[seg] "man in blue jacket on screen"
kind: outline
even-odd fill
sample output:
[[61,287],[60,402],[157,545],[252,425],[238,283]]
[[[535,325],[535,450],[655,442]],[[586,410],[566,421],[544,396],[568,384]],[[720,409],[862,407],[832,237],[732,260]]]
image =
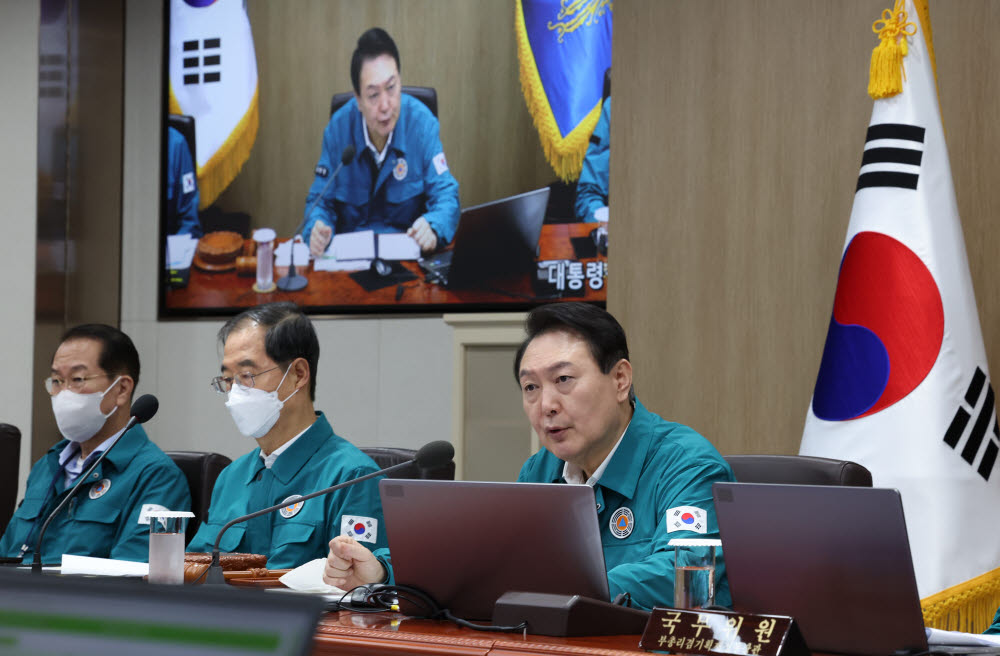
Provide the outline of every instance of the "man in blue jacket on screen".
[[[438,121],[426,106],[414,97],[401,93],[399,53],[392,38],[381,28],[371,28],[359,37],[351,62],[351,76],[355,97],[334,113],[324,132],[322,149],[306,202],[307,214],[302,235],[314,257],[323,254],[335,234],[365,230],[378,233],[404,232],[412,237],[423,252],[430,252],[451,241],[459,219],[458,183],[450,173],[440,140]],[[331,180],[348,145],[354,145],[355,154]]]

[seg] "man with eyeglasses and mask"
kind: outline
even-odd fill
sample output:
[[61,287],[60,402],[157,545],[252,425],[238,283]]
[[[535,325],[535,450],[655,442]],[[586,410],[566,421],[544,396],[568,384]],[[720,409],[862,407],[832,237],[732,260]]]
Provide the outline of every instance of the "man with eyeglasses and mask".
[[41,526],[96,458],[119,438],[122,442],[113,449],[48,526],[41,549],[43,563],[59,563],[63,554],[70,554],[138,561],[148,560],[149,512],[159,510],[188,511],[191,506],[189,487],[181,470],[148,437],[140,424],[121,434],[129,418],[133,391],[139,379],[139,356],[130,338],[116,328],[98,323],[74,327],[64,334],[52,360],[50,377],[45,380],[45,389],[49,393],[58,429],[65,439],[55,444],[33,467],[28,478],[25,495],[0,540],[0,556],[32,558]]
[[257,442],[257,447],[222,470],[213,490],[209,514],[190,543],[187,551],[210,552],[222,527],[234,518],[285,502],[283,509],[234,525],[222,536],[220,551],[265,554],[269,568],[291,568],[326,555],[330,538],[346,533],[373,550],[386,546],[377,478],[304,502],[295,499],[313,492],[378,470],[376,463],[349,442],[336,435],[324,414],[314,410],[319,343],[311,322],[294,303],[286,302],[263,305],[247,310],[226,322],[217,335],[223,350],[221,374],[211,381],[216,392],[227,396],[226,406],[240,432]]

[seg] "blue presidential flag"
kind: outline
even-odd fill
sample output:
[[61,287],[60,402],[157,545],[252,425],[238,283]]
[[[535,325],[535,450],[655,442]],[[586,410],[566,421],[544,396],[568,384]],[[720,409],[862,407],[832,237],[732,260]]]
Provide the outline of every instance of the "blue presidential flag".
[[591,134],[600,114],[605,72],[611,67],[612,27],[612,4],[610,0],[515,0],[516,9],[515,24],[522,90],[538,131],[547,160],[559,176],[566,181],[577,179]]

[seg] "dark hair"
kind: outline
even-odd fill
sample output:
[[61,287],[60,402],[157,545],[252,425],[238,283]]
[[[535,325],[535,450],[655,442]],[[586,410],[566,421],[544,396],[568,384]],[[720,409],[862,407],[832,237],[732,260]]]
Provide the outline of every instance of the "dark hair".
[[98,366],[107,373],[115,375],[125,374],[132,378],[133,382],[137,387],[139,381],[140,367],[139,355],[131,339],[125,333],[114,327],[104,324],[82,324],[67,330],[60,339],[60,345],[71,340],[82,339],[94,340],[100,344],[100,352],[98,358]]
[[620,359],[629,359],[626,337],[623,328],[611,314],[592,304],[577,302],[563,302],[539,306],[530,312],[525,321],[525,331],[527,336],[518,349],[514,363],[514,372],[515,380],[519,380],[520,363],[527,347],[534,338],[547,333],[557,331],[567,331],[577,336],[586,342],[602,373],[608,374]]
[[355,93],[360,96],[360,73],[363,63],[368,60],[387,54],[392,56],[396,63],[397,71],[401,70],[398,50],[391,36],[384,29],[374,26],[362,34],[358,39],[356,48],[352,54],[351,67],[351,80]]
[[296,358],[303,358],[308,362],[310,373],[310,399],[315,400],[316,380],[320,348],[317,336],[311,322],[296,304],[291,302],[278,302],[257,306],[247,310],[230,319],[223,325],[218,334],[219,344],[224,347],[229,335],[236,329],[246,323],[253,322],[265,328],[264,346],[266,355],[284,368]]

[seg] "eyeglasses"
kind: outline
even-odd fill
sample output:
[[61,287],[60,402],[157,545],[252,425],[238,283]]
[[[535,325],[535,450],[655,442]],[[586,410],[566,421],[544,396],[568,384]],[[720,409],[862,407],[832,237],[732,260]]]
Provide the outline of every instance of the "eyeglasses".
[[280,369],[280,366],[276,366],[267,370],[259,372],[255,374],[247,372],[240,373],[235,377],[217,376],[212,379],[210,385],[218,393],[224,395],[228,394],[231,389],[234,382],[246,388],[253,388],[255,385],[255,378],[276,369]]
[[88,376],[78,376],[72,377],[67,380],[54,376],[49,377],[43,380],[46,391],[51,395],[56,395],[64,389],[68,389],[73,392],[79,393],[85,386],[87,381],[98,378],[105,377],[110,377],[110,374],[105,373]]

